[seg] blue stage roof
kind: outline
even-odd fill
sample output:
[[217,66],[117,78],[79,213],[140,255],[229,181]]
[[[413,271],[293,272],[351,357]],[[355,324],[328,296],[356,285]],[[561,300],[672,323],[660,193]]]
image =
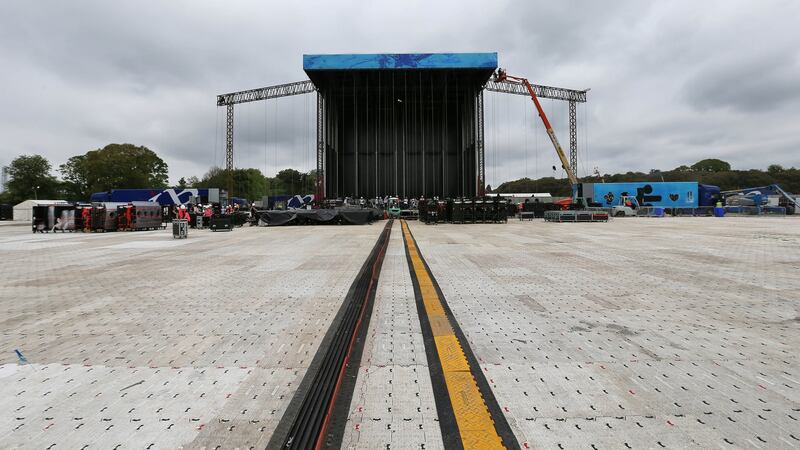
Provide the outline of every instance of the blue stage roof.
[[494,69],[498,66],[497,52],[490,53],[428,53],[406,54],[321,54],[303,55],[303,70],[346,70],[369,69]]

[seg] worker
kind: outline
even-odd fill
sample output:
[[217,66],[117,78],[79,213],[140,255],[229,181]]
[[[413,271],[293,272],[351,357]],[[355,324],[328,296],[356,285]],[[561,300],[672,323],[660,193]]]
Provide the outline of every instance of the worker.
[[177,213],[177,219],[180,220],[187,220],[188,223],[190,220],[190,215],[185,205],[180,205],[180,206]]
[[132,227],[132,206],[129,205],[125,207],[125,225],[122,229],[131,229]]
[[83,230],[86,231],[90,231],[91,225],[91,208],[87,207],[85,207],[81,209],[81,214],[83,225]]
[[258,211],[256,207],[254,201],[252,204],[251,202],[250,215],[250,226],[257,225],[258,217]]

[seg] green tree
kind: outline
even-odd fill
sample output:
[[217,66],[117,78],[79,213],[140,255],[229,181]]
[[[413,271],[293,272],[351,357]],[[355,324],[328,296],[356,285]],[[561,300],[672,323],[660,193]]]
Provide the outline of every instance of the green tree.
[[777,164],[773,164],[768,166],[767,171],[770,175],[777,176],[781,175],[785,170],[781,165]]
[[306,175],[294,169],[288,168],[277,173],[275,178],[279,185],[282,189],[283,193],[292,195],[305,193],[302,190],[305,190],[303,185],[305,180]]
[[[250,200],[256,200],[267,194],[266,180],[260,170],[251,168],[249,169],[234,169],[231,174],[233,183],[233,196],[243,198]],[[228,189],[228,171],[218,167],[212,167],[199,182],[202,187],[211,188]]]
[[86,163],[87,159],[87,155],[79,155],[68,158],[67,162],[59,166],[59,172],[61,172],[63,180],[63,188],[69,198],[83,200],[88,199],[91,193],[88,184]]
[[[743,188],[778,184],[786,191],[792,193],[800,193],[800,169],[792,167],[788,169],[774,163],[765,170],[724,170],[716,171],[691,169],[687,166],[680,166],[672,170],[663,172],[653,169],[649,173],[635,172],[618,173],[604,176],[606,182],[660,182],[663,175],[663,181],[691,181],[718,186],[723,190],[733,190]],[[556,179],[551,176],[534,180],[526,178],[506,182],[497,187],[497,192],[548,192],[555,196],[571,196],[570,186],[562,179]],[[581,182],[599,182],[595,177],[585,177]],[[706,166],[701,160],[700,166]]]
[[155,152],[143,146],[137,146],[130,144],[110,144],[101,149],[90,151],[83,155],[74,156],[60,166],[60,172],[69,185],[76,193],[80,193],[83,198],[88,198],[90,193],[125,188],[163,188],[167,186],[168,172],[168,166]]
[[55,177],[50,174],[51,164],[47,159],[39,155],[21,155],[13,160],[8,167],[8,181],[6,185],[8,200],[12,203],[18,203],[30,198],[51,199],[57,196],[59,184]]
[[183,177],[181,177],[178,182],[177,188],[178,187],[184,189],[188,187],[188,183],[186,179]]
[[731,165],[727,162],[717,159],[710,158],[712,159],[706,159],[699,161],[691,166],[691,170],[698,172],[726,172],[731,170]]

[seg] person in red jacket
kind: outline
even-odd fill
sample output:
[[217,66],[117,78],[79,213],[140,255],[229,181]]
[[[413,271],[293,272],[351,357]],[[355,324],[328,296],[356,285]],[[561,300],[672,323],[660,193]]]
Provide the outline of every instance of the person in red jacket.
[[85,207],[81,209],[81,216],[83,224],[83,230],[86,231],[91,231],[91,208]]
[[125,209],[125,222],[126,220],[125,226],[121,228],[123,229],[132,229],[132,206],[128,205]]
[[177,218],[180,220],[185,220],[190,221],[190,217],[191,217],[185,205],[180,205],[179,210],[178,208]]

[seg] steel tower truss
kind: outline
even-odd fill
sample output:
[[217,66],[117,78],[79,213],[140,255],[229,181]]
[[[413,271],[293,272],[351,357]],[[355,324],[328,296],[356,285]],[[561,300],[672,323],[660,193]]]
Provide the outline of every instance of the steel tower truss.
[[[577,141],[577,124],[576,103],[585,103],[587,100],[587,90],[574,90],[556,87],[540,85],[532,85],[532,86],[537,97],[565,101],[569,102],[569,133],[570,139],[569,156],[569,160],[573,173],[577,175],[578,154]],[[511,81],[499,81],[490,80],[485,87],[487,91],[527,96],[526,97],[530,95],[524,85],[520,83]]]
[[[316,193],[319,200],[325,199],[325,152],[326,148],[324,115],[325,103],[324,99],[310,80],[295,82],[218,95],[217,106],[226,106],[226,170],[232,171],[234,167],[234,104],[252,102],[317,92],[316,130],[317,134],[316,151]],[[569,102],[570,162],[573,168],[577,167],[577,134],[576,103],[586,103],[586,91],[581,91],[542,85],[532,85],[538,97],[547,98]],[[485,150],[483,93],[481,90],[476,99],[475,136],[477,167],[477,193],[483,196],[485,187]],[[502,93],[529,96],[524,86],[514,82],[489,80],[485,86],[485,90]]]

